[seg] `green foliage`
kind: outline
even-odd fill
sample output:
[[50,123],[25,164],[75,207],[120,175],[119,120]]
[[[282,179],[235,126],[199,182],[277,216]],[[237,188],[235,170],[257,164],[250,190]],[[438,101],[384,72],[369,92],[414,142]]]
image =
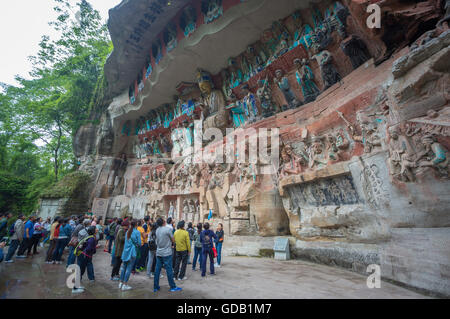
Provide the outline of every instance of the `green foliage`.
[[18,177],[8,172],[0,171],[0,208],[1,212],[11,211],[19,214],[21,208],[20,204],[25,200],[28,183],[28,181],[22,177]]
[[2,185],[0,191],[0,211],[11,209],[27,214],[35,209],[42,190],[53,196],[57,194],[66,195],[70,188],[65,189],[50,185],[76,169],[76,160],[73,153],[72,140],[80,126],[89,121],[90,112],[98,113],[105,95],[106,81],[103,75],[103,67],[112,46],[106,25],[102,22],[99,13],[85,0],[76,3],[66,0],[54,0],[57,19],[49,23],[61,35],[56,40],[44,35],[39,44],[39,50],[36,56],[30,57],[33,67],[30,80],[17,76],[18,86],[10,86],[0,83],[3,93],[0,89],[0,169]]
[[67,198],[76,197],[78,193],[83,193],[91,180],[89,175],[87,173],[78,171],[65,175],[59,182],[52,185],[46,189],[42,191],[41,196],[43,198]]

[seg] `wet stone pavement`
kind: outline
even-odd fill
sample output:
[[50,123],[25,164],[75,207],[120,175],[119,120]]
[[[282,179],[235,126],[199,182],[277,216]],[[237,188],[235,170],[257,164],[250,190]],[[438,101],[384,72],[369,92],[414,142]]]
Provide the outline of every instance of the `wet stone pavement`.
[[[43,263],[47,248],[40,248],[40,254],[26,259],[17,259],[11,264],[0,263],[0,299],[12,298],[91,299],[102,298],[181,299],[224,298],[272,298],[279,299],[302,298],[427,298],[427,297],[407,289],[382,281],[381,288],[369,289],[366,284],[367,277],[342,269],[298,260],[278,261],[268,258],[232,257],[224,257],[223,266],[215,271],[217,275],[202,278],[200,272],[191,270],[191,264],[187,269],[187,280],[175,282],[184,290],[180,292],[170,293],[165,271],[163,271],[164,278],[160,280],[161,291],[153,294],[153,279],[149,279],[144,272],[131,276],[129,284],[134,289],[122,292],[118,287],[118,283],[110,280],[111,267],[110,263],[111,259],[108,253],[103,252],[103,245],[101,245],[94,256],[95,283],[89,283],[86,273],[81,284],[86,288],[84,293],[72,294],[71,289],[67,288],[66,281],[69,274],[65,270],[65,264],[57,265]],[[67,259],[67,251],[62,258]]]

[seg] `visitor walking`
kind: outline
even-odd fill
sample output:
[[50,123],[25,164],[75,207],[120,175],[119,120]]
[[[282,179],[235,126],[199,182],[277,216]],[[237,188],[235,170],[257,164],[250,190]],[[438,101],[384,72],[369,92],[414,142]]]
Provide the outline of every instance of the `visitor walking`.
[[109,226],[109,235],[108,248],[107,252],[110,253],[111,253],[112,244],[113,244],[115,237],[114,238],[116,228],[117,226],[117,220],[116,216],[113,220],[113,221]]
[[165,222],[162,218],[158,218],[157,222],[156,239],[156,244],[157,248],[156,253],[156,265],[154,279],[154,293],[160,290],[159,282],[161,270],[162,266],[164,266],[168,280],[171,292],[180,291],[183,290],[175,285],[173,276],[172,261],[172,246],[174,242],[174,238],[171,229],[167,227]]
[[88,219],[82,220],[80,219],[78,224],[75,228],[71,235],[71,238],[69,244],[69,253],[66,266],[67,267],[72,264],[76,264],[76,257],[74,253],[74,251],[80,241],[81,240],[79,236],[81,231],[82,231],[83,229],[87,236],[87,234],[88,228],[90,224],[90,220]]
[[[188,255],[191,250],[191,244],[188,232],[184,229],[185,223],[184,221],[180,221],[177,226],[177,229],[174,234],[174,238],[176,247],[176,259],[174,271],[174,278],[180,280],[184,280],[187,278],[185,277]],[[181,263],[181,269],[179,268]]]
[[[117,238],[118,231],[121,229],[121,224],[122,226],[123,220],[120,218],[118,218],[117,221],[117,225],[115,229],[114,238]],[[114,266],[115,262],[115,257],[116,259],[115,252],[115,245],[116,247],[115,239],[114,239],[112,252],[111,255],[111,266]]]
[[[154,276],[156,265],[156,252],[157,248],[156,239],[156,231],[158,227],[156,223],[149,225],[150,229],[150,232],[148,238],[148,243],[149,251],[147,267],[147,275],[149,278],[153,278]],[[161,274],[160,278],[164,277]]]
[[[60,217],[58,216],[56,217],[55,217],[50,229],[50,235],[49,239],[50,243],[49,248],[47,252],[46,261],[47,264],[52,263],[53,259],[54,250],[55,250],[57,242],[57,237],[59,233],[59,231]],[[55,232],[56,234],[56,239],[55,236]]]
[[33,251],[33,255],[38,254],[37,247],[43,235],[43,232],[42,219],[38,217],[34,225],[34,229],[33,233],[31,247],[32,245]]
[[140,232],[136,228],[137,222],[134,220],[132,220],[129,228],[126,234],[123,252],[121,257],[123,262],[122,271],[120,278],[119,289],[122,289],[124,291],[132,289],[128,284],[132,269],[140,253],[141,239]]
[[103,221],[104,220],[100,219],[96,226],[97,230],[97,233],[99,237],[99,240],[103,240],[104,236],[103,231]]
[[[24,227],[24,236],[18,251],[16,258],[26,258],[26,257],[31,255],[32,243],[32,238],[34,230],[34,216],[30,216]],[[28,255],[24,255],[26,250]]]
[[48,241],[50,237],[51,223],[51,219],[49,216],[46,221],[45,221],[43,225],[44,233],[43,238],[44,238],[41,244],[41,247],[44,247],[44,244]]
[[216,233],[217,238],[215,242],[215,246],[217,251],[217,262],[214,266],[220,268],[221,262],[221,258],[222,246],[224,238],[223,224],[221,223],[219,223],[217,228]]
[[[94,267],[92,260],[93,256],[96,252],[96,247],[97,243],[95,238],[96,226],[90,226],[87,230],[88,236],[82,239],[79,244],[76,250],[80,250],[81,252],[77,259],[78,266],[80,267],[80,275],[81,273],[80,282],[81,282],[83,276],[87,269],[88,280],[89,279],[91,283],[95,281]],[[79,287],[74,287],[72,291],[74,293],[83,292],[85,287],[81,286]]]
[[3,250],[6,244],[6,242],[4,241],[2,242],[0,242],[0,263],[2,262],[4,258],[4,254]]
[[53,254],[53,264],[59,264],[63,263],[61,261],[64,250],[70,240],[72,232],[72,229],[69,223],[69,219],[64,219],[63,218],[62,223],[59,227],[59,230],[57,238],[57,242],[56,247]]
[[206,273],[206,262],[208,257],[209,257],[210,263],[210,274],[214,276],[214,262],[213,243],[213,239],[217,240],[217,237],[214,232],[209,229],[210,225],[207,221],[203,226],[204,230],[202,232],[200,236],[200,240],[202,243],[202,270],[201,268],[202,273],[202,277],[205,277]]
[[[192,222],[189,222],[188,225],[187,231],[189,234],[190,243],[191,249],[192,251],[193,247],[192,244],[194,239],[195,229],[194,230]],[[191,251],[189,251],[188,258],[188,265],[191,264]]]
[[122,259],[121,259],[124,247],[126,233],[129,227],[129,223],[130,222],[126,221],[125,222],[121,222],[121,224],[118,228],[117,227],[118,231],[115,237],[115,241],[113,250],[115,258],[113,267],[111,275],[111,280],[116,281],[120,280],[120,270],[122,263]]
[[10,245],[5,259],[5,263],[12,263],[15,261],[12,258],[19,246],[23,240],[24,234],[24,224],[23,220],[25,219],[24,215],[20,214],[13,227],[11,232],[10,233]]
[[146,258],[148,254],[148,247],[147,240],[148,234],[143,227],[143,223],[144,224],[142,220],[139,220],[138,223],[137,229],[140,233],[141,239],[141,244],[139,248],[140,252],[139,257],[136,261],[135,267],[133,269],[134,271],[138,270],[136,271],[142,272],[144,269],[146,265]]
[[12,216],[12,214],[10,213],[0,214],[0,240],[2,240],[7,234],[8,221]]
[[202,231],[202,223],[198,223],[197,227],[197,231],[194,234],[194,238],[193,236],[194,242],[194,254],[192,266],[192,270],[196,272],[196,267],[197,261],[198,259],[199,263],[200,269],[202,269],[202,243],[200,237],[200,235]]

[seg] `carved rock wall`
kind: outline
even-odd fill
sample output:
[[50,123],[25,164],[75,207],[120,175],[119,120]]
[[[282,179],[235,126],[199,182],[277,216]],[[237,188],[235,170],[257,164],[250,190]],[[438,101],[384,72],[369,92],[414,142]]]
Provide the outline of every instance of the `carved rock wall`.
[[[169,217],[195,222],[210,222],[214,228],[221,222],[227,235],[268,237],[282,235],[293,235],[291,242],[294,256],[346,267],[362,272],[370,263],[381,263],[390,269],[385,277],[417,287],[448,294],[448,285],[438,285],[448,272],[448,248],[436,249],[419,241],[429,239],[436,243],[440,237],[445,243],[449,239],[450,215],[449,149],[450,145],[449,75],[450,71],[450,31],[438,28],[417,39],[420,25],[430,28],[429,24],[438,18],[439,14],[433,15],[434,1],[425,1],[416,7],[408,2],[389,2],[394,11],[386,15],[412,29],[411,33],[395,34],[388,40],[389,26],[377,31],[365,29],[365,7],[361,1],[345,1],[351,16],[347,20],[347,30],[352,36],[343,38],[335,28],[331,33],[329,48],[342,79],[325,89],[318,62],[297,47],[282,54],[276,51],[282,47],[281,34],[274,44],[273,61],[259,75],[271,78],[272,97],[278,109],[295,100],[305,100],[303,105],[267,117],[249,120],[224,138],[219,138],[198,150],[193,150],[189,132],[191,122],[202,117],[208,125],[217,119],[202,110],[229,110],[237,105],[224,105],[223,97],[227,93],[218,91],[217,79],[204,71],[199,72],[201,81],[193,85],[183,81],[177,89],[191,91],[181,96],[194,103],[194,112],[177,117],[164,129],[153,114],[149,119],[156,127],[148,130],[137,126],[137,132],[132,132],[131,117],[142,105],[131,105],[125,93],[114,99],[97,130],[96,154],[92,156],[92,127],[84,127],[78,134],[77,154],[82,158],[82,169],[90,172],[96,183],[90,199],[98,197],[110,198],[108,217],[128,214],[140,219],[145,215]],[[214,152],[235,136],[255,136],[259,128],[279,128],[280,146],[279,165],[275,163],[193,163],[191,156],[203,152]],[[297,80],[297,68],[291,59],[295,57],[310,57],[310,65],[319,91],[313,102],[306,101],[307,88]],[[431,250],[439,265],[432,268],[428,276],[414,277],[420,267],[419,257],[403,256],[401,251],[409,246]],[[160,132],[170,136],[173,147],[181,147],[184,157],[173,159],[167,158],[169,151],[161,151],[163,143],[147,140]],[[253,241],[248,248],[242,243],[229,249],[235,253],[255,255],[261,249],[266,249],[270,239],[265,238],[263,247]],[[252,85],[250,94],[243,84],[235,86],[233,90],[249,107],[256,80],[251,78],[245,83]],[[272,75],[278,67],[284,70],[290,93],[282,92]],[[358,43],[352,35],[363,39],[370,57],[355,48]],[[312,25],[313,9],[306,8],[302,12]],[[270,165],[276,166],[275,171],[268,174],[262,171]],[[407,240],[407,233],[420,234]],[[323,10],[330,3],[322,3],[318,6]],[[285,23],[292,28],[292,16]],[[260,108],[261,93],[255,105]],[[229,34],[230,29],[224,28],[223,34]],[[269,150],[276,149],[273,140]],[[185,102],[180,97],[176,106]],[[237,148],[230,151],[237,157]],[[349,44],[348,52],[341,49]],[[217,86],[211,91],[212,82]]]

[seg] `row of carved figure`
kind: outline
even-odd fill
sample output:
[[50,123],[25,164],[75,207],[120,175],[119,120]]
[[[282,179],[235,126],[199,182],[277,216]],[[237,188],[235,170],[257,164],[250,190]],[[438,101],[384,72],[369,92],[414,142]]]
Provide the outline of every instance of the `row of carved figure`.
[[[316,59],[320,67],[325,90],[342,79],[332,61],[332,54],[325,49],[333,42],[332,33],[337,31],[342,41],[340,45],[342,50],[349,58],[355,69],[370,58],[369,53],[363,41],[354,35],[347,37],[346,26],[346,20],[350,14],[347,8],[338,1],[334,2],[323,14],[313,6],[312,15],[308,20],[313,21],[314,29],[304,20],[297,10],[292,16],[295,32],[290,32],[285,23],[286,19],[274,22],[269,30],[265,32],[262,40],[249,46],[245,52],[236,58],[229,58],[228,67],[221,72],[222,82],[222,90],[227,104],[235,102],[236,98],[233,90],[261,72],[278,59],[294,48],[302,46],[308,55],[308,59],[297,59],[293,62],[297,67],[296,78],[301,88],[304,100],[299,102],[292,93],[289,83],[283,75],[284,71],[280,69],[275,71],[276,77],[275,82],[283,92],[287,102],[282,108],[295,107],[314,101],[320,92],[314,80],[314,75],[308,64],[311,59]],[[266,81],[260,78],[258,83],[260,94],[262,112],[264,116],[271,116],[277,109],[271,98],[270,88]],[[176,107],[168,115],[166,111],[153,115],[155,122],[168,128],[170,122],[183,113],[178,102]],[[236,116],[235,125],[241,125],[243,118],[253,120],[255,115],[251,113],[253,109],[249,108],[243,116]],[[145,78],[140,74],[137,81],[139,90],[143,89]],[[134,104],[135,96],[135,89],[133,84],[130,88],[130,101]],[[157,56],[161,56],[161,48],[157,50]],[[147,125],[147,129],[151,129],[152,125]],[[147,67],[151,70],[151,64]],[[146,77],[150,75],[148,70]]]
[[448,149],[438,141],[438,137],[443,135],[434,134],[432,126],[421,126],[414,123],[404,123],[406,124],[393,127],[389,130],[390,137],[389,146],[389,163],[391,175],[396,179],[403,182],[412,182],[416,181],[417,176],[426,173],[427,169],[432,168],[436,172],[438,177],[445,178],[449,178],[450,170]]
[[[366,154],[382,148],[383,139],[379,131],[380,126],[376,117],[360,112],[357,117],[358,129],[340,114],[348,129],[338,128],[321,136],[305,137],[302,141],[294,143],[284,143],[281,149],[281,159],[279,169],[279,179],[292,175],[297,175],[309,170],[316,170],[339,161],[349,160],[356,143],[361,143]],[[450,130],[434,125],[429,125],[408,122],[388,129],[389,136],[386,144],[389,155],[388,165],[393,179],[403,182],[414,182],[419,174],[427,174],[430,169],[436,173],[436,177],[448,179],[450,171],[448,150],[438,139],[450,136]],[[227,176],[233,176],[235,183],[255,184],[259,182],[261,170],[259,163],[193,164],[179,162],[172,166],[159,169],[154,168],[142,176],[137,189],[143,195],[148,195],[154,191],[162,193],[178,193],[195,188],[203,187],[207,190],[213,190],[217,187],[221,188]]]

